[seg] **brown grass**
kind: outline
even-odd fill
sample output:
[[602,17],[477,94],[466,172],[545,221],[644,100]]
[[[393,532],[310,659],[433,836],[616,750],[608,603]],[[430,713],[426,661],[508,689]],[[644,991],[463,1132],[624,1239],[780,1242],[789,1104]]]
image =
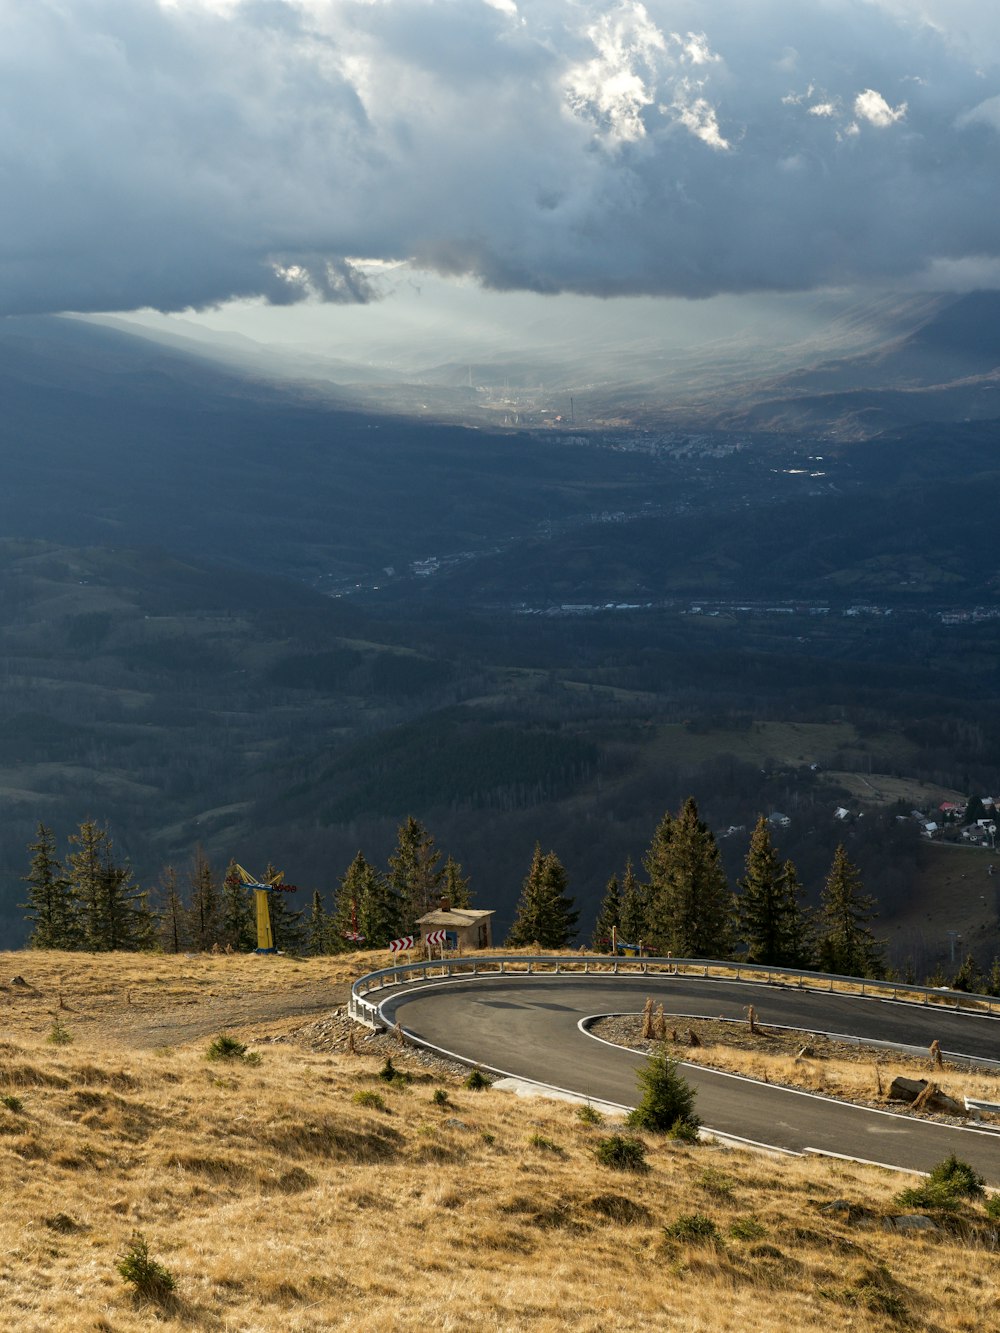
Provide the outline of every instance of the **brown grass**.
[[[431,1074],[405,1050],[392,1058],[415,1077],[403,1088],[376,1079],[384,1054],[315,1053],[273,1038],[295,1022],[291,1009],[344,986],[356,960],[148,959],[0,954],[0,982],[18,973],[37,988],[34,996],[5,993],[0,1092],[21,1098],[20,1112],[0,1105],[0,1307],[5,1328],[20,1330],[237,1330],[258,1333],[376,1328],[396,1330],[682,1330],[688,1331],[933,1329],[948,1333],[996,1326],[995,1256],[982,1244],[943,1231],[929,1241],[890,1234],[877,1224],[906,1178],[871,1168],[672,1145],[649,1138],[649,1174],[624,1176],[595,1164],[594,1149],[606,1129],[581,1122],[572,1106],[463,1090],[460,1077]],[[176,1280],[176,1292],[158,1307],[135,1300],[115,1266],[136,1230]],[[259,1065],[205,1061],[205,1033],[183,1040],[195,1008],[201,1028],[214,1034],[243,997],[252,1018],[238,1029],[263,1056]],[[709,1216],[722,1240],[717,1245],[668,1239],[664,1229],[688,1213]],[[820,1209],[838,1198],[872,1209],[867,1230]],[[74,1041],[58,1048],[44,1039],[60,1011]],[[386,1111],[356,1105],[352,1096],[363,1088],[380,1091]],[[151,1018],[163,1025],[157,1048],[146,1044]],[[444,1077],[450,1104],[432,1101]],[[264,1018],[263,995],[270,995],[275,1018]]]

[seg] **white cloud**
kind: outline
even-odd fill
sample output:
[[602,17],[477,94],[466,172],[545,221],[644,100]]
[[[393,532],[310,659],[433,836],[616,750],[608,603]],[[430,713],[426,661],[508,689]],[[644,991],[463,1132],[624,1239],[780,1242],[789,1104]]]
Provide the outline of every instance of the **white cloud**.
[[619,0],[172,0],[0,0],[0,310],[179,308],[256,295],[275,301],[368,299],[371,290],[348,255],[389,263],[403,259],[504,289],[691,295],[915,278],[931,267],[1000,259],[1000,191],[989,130],[1000,130],[1000,16],[974,0],[878,0]]
[[867,88],[855,98],[854,105],[855,115],[876,127],[885,128],[895,124],[905,119],[908,104],[904,102],[893,109],[879,92]]

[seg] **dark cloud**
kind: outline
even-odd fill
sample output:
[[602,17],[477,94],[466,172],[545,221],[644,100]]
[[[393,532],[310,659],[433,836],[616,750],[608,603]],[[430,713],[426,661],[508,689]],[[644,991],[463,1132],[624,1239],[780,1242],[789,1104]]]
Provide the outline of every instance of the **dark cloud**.
[[594,0],[451,0],[165,3],[148,0],[7,0],[0,8],[0,311],[177,309],[258,294],[272,301],[364,301],[372,294],[355,261],[404,258],[501,289],[688,295],[993,273],[1000,248],[998,19],[981,18],[971,0],[825,0],[653,0],[612,5]]

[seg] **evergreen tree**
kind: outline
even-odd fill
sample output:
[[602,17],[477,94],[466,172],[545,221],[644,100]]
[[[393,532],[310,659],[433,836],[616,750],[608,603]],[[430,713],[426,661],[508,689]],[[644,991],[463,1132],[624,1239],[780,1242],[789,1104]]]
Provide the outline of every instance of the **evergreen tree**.
[[821,896],[819,956],[821,970],[847,976],[868,977],[877,975],[882,965],[883,949],[867,925],[876,916],[873,898],[863,893],[859,872],[848,858],[844,846],[839,844]]
[[159,888],[159,894],[162,907],[160,917],[159,940],[164,952],[176,954],[185,950],[188,946],[187,928],[188,924],[188,914],[178,889],[176,872],[173,867],[168,865],[161,872]]
[[306,952],[313,956],[327,955],[335,951],[331,946],[332,921],[325,908],[320,891],[316,890],[313,894],[305,925]]
[[435,847],[433,838],[418,820],[411,816],[398,828],[396,849],[389,859],[389,883],[403,905],[404,922],[408,930],[413,928],[420,917],[437,907],[445,872],[438,864],[442,855]]
[[620,934],[627,943],[638,945],[647,943],[650,936],[648,914],[648,887],[640,882],[635,874],[631,858],[627,860],[621,888]]
[[629,1113],[626,1121],[629,1126],[659,1133],[667,1133],[682,1127],[692,1132],[697,1131],[701,1123],[695,1113],[695,1091],[681,1074],[678,1062],[670,1057],[665,1044],[661,1043],[650,1055],[638,1072],[638,1082],[643,1094],[638,1106]]
[[130,864],[116,862],[111,839],[106,829],[89,820],[81,823],[76,834],[69,836],[74,849],[68,856],[70,889],[79,905],[83,947],[95,951],[145,949],[151,947],[155,937],[156,919],[148,904],[148,895],[133,882]]
[[985,978],[973,954],[969,952],[958,970],[953,977],[950,984],[952,989],[968,993],[980,993]]
[[799,880],[797,870],[793,862],[789,859],[784,862],[782,870],[784,889],[787,902],[786,914],[785,959],[783,966],[792,968],[811,969],[816,965],[816,944],[813,914],[804,906],[804,888]]
[[802,892],[794,866],[790,861],[781,866],[771,839],[767,818],[760,816],[751,838],[746,860],[746,876],[738,883],[742,893],[736,901],[741,935],[746,945],[748,961],[787,967],[805,966],[808,959],[808,928],[801,901]]
[[246,886],[236,869],[236,862],[231,860],[228,866],[222,887],[221,922],[221,941],[224,946],[240,953],[251,952],[257,947],[256,909],[255,893]]
[[513,925],[507,943],[514,947],[526,947],[536,943],[543,948],[557,949],[566,947],[574,937],[579,914],[573,907],[573,898],[567,894],[567,878],[564,868],[553,851],[542,856],[540,844],[536,843],[531,866],[524,882]]
[[[340,881],[334,912],[334,925],[338,947],[375,949],[387,947],[389,941],[401,934],[403,905],[398,894],[386,877],[368,862],[360,850]],[[345,938],[356,929],[364,938],[357,943]]]
[[617,875],[612,875],[608,882],[595,924],[592,939],[592,947],[596,952],[611,953],[613,933],[620,929],[621,907],[621,889]]
[[473,895],[470,889],[470,878],[462,875],[462,867],[449,855],[444,866],[441,887],[441,896],[447,899],[453,908],[464,909],[471,908]]
[[657,830],[644,863],[650,878],[649,925],[654,942],[661,952],[669,952],[676,957],[707,958],[726,958],[732,953],[734,908],[716,842],[708,827],[699,817],[696,801],[690,797],[676,817],[665,816]]
[[35,839],[27,848],[32,855],[28,873],[23,879],[28,885],[27,902],[21,905],[33,924],[28,943],[33,948],[70,950],[79,947],[81,941],[75,901],[70,884],[55,854],[55,839],[51,830],[40,822],[37,829]]
[[77,907],[80,932],[80,947],[93,951],[104,950],[106,936],[104,912],[104,856],[108,838],[107,831],[90,819],[80,824],[76,833],[70,835],[69,841],[72,848],[67,857],[69,891]]
[[986,811],[982,799],[977,795],[973,795],[968,802],[964,814],[964,823],[969,824],[976,823],[978,820],[986,818]]
[[189,935],[193,949],[207,951],[222,943],[222,901],[219,883],[213,868],[200,846],[197,846],[189,875]]
[[147,893],[133,881],[131,866],[127,861],[119,863],[114,859],[112,841],[107,838],[104,849],[104,861],[102,873],[102,914],[104,925],[104,948],[111,950],[127,950],[138,951],[152,948],[156,940],[158,919],[149,906]]

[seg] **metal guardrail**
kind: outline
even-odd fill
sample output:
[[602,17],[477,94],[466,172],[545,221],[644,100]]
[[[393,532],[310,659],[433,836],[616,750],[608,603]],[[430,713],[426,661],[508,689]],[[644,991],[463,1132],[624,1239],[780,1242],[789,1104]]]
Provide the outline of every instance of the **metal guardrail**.
[[989,1016],[1000,1016],[1000,998],[896,982],[881,981],[731,961],[663,958],[615,958],[604,955],[519,955],[484,957],[476,954],[443,960],[397,965],[366,974],[353,983],[348,1011],[352,1018],[369,1026],[377,1025],[377,1005],[366,998],[370,994],[403,984],[452,978],[497,975],[545,976],[558,975],[640,975],[721,978],[744,982],[875,997],[907,1003],[930,1005]]

